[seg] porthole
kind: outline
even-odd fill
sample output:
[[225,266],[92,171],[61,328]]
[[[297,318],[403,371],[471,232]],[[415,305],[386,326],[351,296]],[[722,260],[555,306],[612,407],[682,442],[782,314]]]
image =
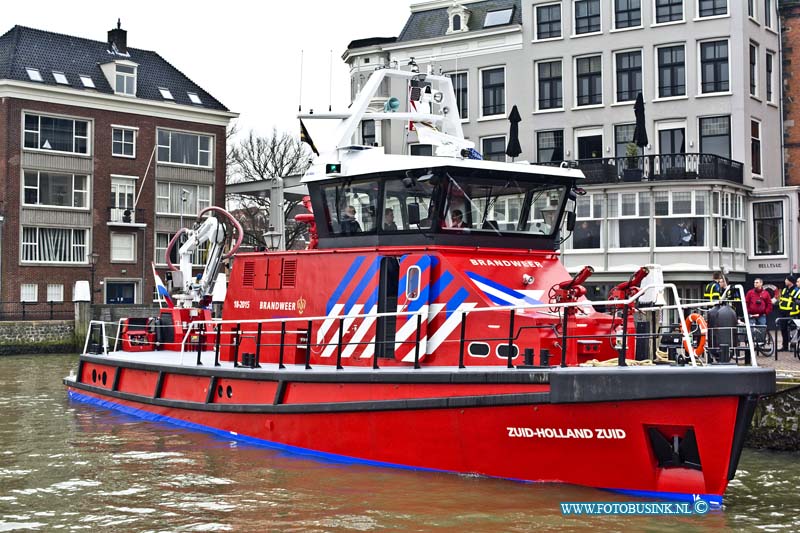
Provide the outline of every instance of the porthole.
[[[508,344],[501,344],[497,346],[496,352],[498,357],[502,358],[507,359],[509,354],[508,349],[509,348]],[[512,345],[512,358],[517,358],[519,351],[517,345]]]
[[477,357],[487,357],[490,353],[490,347],[488,343],[480,342],[471,342],[468,347],[468,352],[470,356]]
[[103,371],[101,380],[103,385],[105,386],[107,383],[107,372],[105,371]]
[[222,398],[223,396],[223,386],[221,385],[219,385],[217,389],[217,394],[219,398]]
[[226,394],[227,398],[231,398],[233,393],[232,388],[229,384],[226,389]]
[[97,381],[97,373],[96,369],[93,369],[92,372],[92,381],[95,382]]

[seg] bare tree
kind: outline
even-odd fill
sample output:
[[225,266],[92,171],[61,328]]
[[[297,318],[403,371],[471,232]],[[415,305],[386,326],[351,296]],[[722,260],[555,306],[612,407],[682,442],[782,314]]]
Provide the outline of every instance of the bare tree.
[[[269,189],[274,178],[303,174],[310,164],[310,153],[305,145],[298,138],[284,132],[280,133],[275,128],[270,136],[262,137],[258,136],[251,131],[247,137],[236,142],[230,142],[228,153],[228,183],[255,182],[264,182],[264,191],[256,195],[228,193],[227,200],[233,213],[243,226],[246,244],[259,247],[266,247],[263,234],[268,228],[269,213],[272,208],[270,204]],[[285,243],[287,249],[291,249],[307,229],[301,224],[293,224],[290,219],[286,225]],[[285,200],[282,208],[284,219],[294,215],[300,200]]]

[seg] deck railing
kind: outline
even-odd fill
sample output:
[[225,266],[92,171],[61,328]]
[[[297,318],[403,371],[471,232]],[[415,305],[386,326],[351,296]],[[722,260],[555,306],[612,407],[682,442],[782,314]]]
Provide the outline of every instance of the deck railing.
[[[379,345],[415,343],[413,365],[415,369],[421,368],[420,362],[423,357],[420,340],[422,321],[427,319],[427,311],[362,314],[336,317],[295,317],[275,319],[217,320],[191,322],[181,341],[182,365],[186,354],[196,354],[199,365],[203,352],[214,350],[214,364],[219,365],[219,355],[223,336],[228,334],[230,342],[223,345],[234,347],[234,366],[260,367],[261,351],[270,348],[279,350],[278,367],[284,369],[286,348],[305,348],[305,368],[310,369],[312,348],[335,346],[336,368],[341,370],[344,349],[348,346],[373,346],[372,365],[374,369],[380,368]],[[679,328],[683,346],[691,366],[697,366],[699,358],[694,349],[692,335],[686,324],[685,307],[673,283],[642,288],[628,300],[588,301],[512,306],[475,308],[461,311],[460,332],[458,342],[458,368],[465,368],[464,347],[475,341],[506,342],[507,368],[514,368],[514,359],[520,355],[515,341],[521,337],[523,327],[515,327],[515,318],[520,311],[537,311],[561,318],[561,325],[545,324],[537,326],[524,326],[524,329],[538,328],[550,330],[562,349],[572,339],[600,339],[620,336],[615,332],[605,335],[567,335],[567,309],[588,306],[613,306],[622,311],[623,324],[627,324],[628,305],[639,301],[649,290],[669,290],[673,296],[675,304],[636,308],[643,312],[659,312],[675,308],[680,319]],[[343,342],[345,322],[366,318],[378,319],[382,317],[408,317],[416,322],[416,337],[405,341],[387,340],[351,341]],[[465,333],[469,316],[485,313],[508,314],[508,331],[493,338],[468,338]],[[118,331],[113,338],[107,335],[105,322],[92,321],[83,352],[108,353],[110,340],[114,341],[114,351],[118,350],[122,321],[115,325]],[[629,339],[656,339],[662,335],[658,331],[644,334],[630,333],[623,327],[618,354],[617,364],[625,367]],[[333,319],[339,332],[331,342],[312,341],[316,325]],[[757,366],[750,323],[746,322],[736,327],[745,329],[748,347],[728,346],[731,352],[748,352],[751,366]],[[254,339],[256,349],[254,354],[238,353],[244,337]],[[539,367],[549,366],[549,352],[543,349],[539,356]],[[710,301],[691,304],[693,310],[718,305]],[[526,365],[533,366],[534,354],[527,349],[523,359]],[[90,343],[90,336],[99,330],[103,343]],[[279,341],[270,343],[262,341],[265,335],[279,335]],[[743,288],[738,284],[734,289],[739,292],[740,303],[745,301]],[[561,366],[567,366],[567,357],[561,356]],[[289,336],[296,338],[298,342],[287,342]],[[207,341],[213,333],[214,343]],[[223,326],[233,326],[225,332]]]

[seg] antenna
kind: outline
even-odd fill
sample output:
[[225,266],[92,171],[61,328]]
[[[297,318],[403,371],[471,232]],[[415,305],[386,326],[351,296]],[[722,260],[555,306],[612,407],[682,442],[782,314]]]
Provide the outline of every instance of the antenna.
[[329,112],[332,111],[332,53],[332,49],[330,50],[329,61]]
[[300,69],[300,85],[299,89],[298,108],[298,112],[302,112],[302,90],[303,68],[303,51],[301,48]]

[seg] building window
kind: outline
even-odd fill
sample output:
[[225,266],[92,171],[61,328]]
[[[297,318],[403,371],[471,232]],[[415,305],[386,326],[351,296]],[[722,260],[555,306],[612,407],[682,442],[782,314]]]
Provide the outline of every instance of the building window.
[[212,140],[211,136],[178,132],[158,129],[158,162],[196,166],[211,168],[211,152]]
[[84,175],[24,170],[24,205],[31,205],[57,207],[88,208],[88,176]]
[[191,92],[187,92],[187,95],[192,103],[194,104],[201,105],[202,101],[197,93]]
[[747,4],[748,12],[748,16],[753,19],[756,19],[755,8],[755,1],[757,0],[748,0],[748,6]]
[[174,98],[171,92],[168,88],[161,88],[160,86],[159,91],[163,99],[168,100],[174,100]]
[[47,302],[64,302],[64,284],[47,284]]
[[766,80],[766,100],[771,103],[774,103],[773,74],[774,65],[774,54],[770,52],[767,52],[765,58]]
[[714,193],[713,197],[715,202],[719,202],[721,196],[721,210],[719,206],[713,206],[715,213],[713,218],[714,226],[713,232],[717,237],[716,246],[725,249],[733,249],[744,250],[744,206],[743,196],[738,194],[725,193],[721,194]]
[[759,176],[762,174],[761,155],[761,123],[752,119],[751,124],[751,150],[752,172],[755,175]]
[[708,217],[707,202],[707,191],[669,191],[661,190],[653,192],[653,203],[655,219],[655,238],[657,247],[667,247],[706,246],[706,221]]
[[616,54],[616,96],[617,102],[634,101],[642,89],[642,55],[640,51],[624,52]]
[[601,236],[603,213],[604,196],[600,194],[588,194],[577,197],[576,206],[576,213],[577,223],[571,241],[572,249],[584,250],[587,249],[600,249],[602,244]]
[[26,71],[30,80],[33,81],[39,82],[43,82],[43,79],[39,70],[38,69],[30,68],[26,68]]
[[135,262],[136,258],[135,257],[135,234],[131,233],[111,233],[111,261],[124,262]]
[[575,34],[581,34],[601,32],[601,9],[600,0],[574,0]]
[[658,24],[679,21],[683,21],[683,0],[655,0],[656,14],[656,23]]
[[510,24],[514,9],[509,7],[508,9],[504,9],[492,11],[488,11],[485,16],[483,28],[485,28],[508,24]]
[[135,150],[136,130],[124,128],[112,128],[112,155],[124,157],[135,157]]
[[64,73],[63,72],[53,71],[52,74],[56,83],[64,85],[68,85],[69,83]]
[[783,212],[783,205],[781,201],[775,201],[773,202],[763,202],[753,203],[753,218],[755,242],[755,255],[784,255],[783,232],[784,225]]
[[495,137],[483,138],[481,142],[483,159],[486,160],[505,162],[506,158],[505,149],[506,151],[505,136]]
[[705,17],[727,15],[727,6],[728,0],[699,0],[699,17]]
[[416,156],[433,156],[433,149],[432,145],[428,144],[413,144],[409,145],[409,155]]
[[711,154],[730,159],[731,153],[731,145],[730,116],[720,116],[716,117],[708,117],[700,118],[699,122],[700,136],[700,154]]
[[136,90],[136,68],[135,66],[116,64],[115,93],[130,96],[135,96]]
[[[166,265],[166,251],[170,241],[174,237],[174,233],[167,233],[157,232],[155,239],[155,263],[161,265]],[[192,259],[193,266],[205,266],[208,250],[208,242],[202,244],[193,252]],[[178,250],[182,242],[178,242],[171,248],[170,261],[174,264],[179,263]]]
[[24,118],[24,148],[81,154],[89,154],[89,122],[87,121],[30,114],[25,113]]
[[609,248],[645,248],[650,246],[650,192],[613,193],[609,194]]
[[725,39],[720,41],[704,42],[700,44],[701,66],[701,93],[727,92],[729,88],[728,44]]
[[366,120],[361,122],[362,136],[362,144],[368,146],[374,146],[376,143],[375,120]]
[[764,25],[768,28],[772,28],[772,13],[771,0],[764,0]]
[[[635,129],[635,124],[622,124],[615,126],[615,157],[619,159],[624,158],[629,156],[628,151],[628,146],[632,144],[636,147],[638,157],[642,155],[642,149],[634,144],[633,140]],[[640,168],[637,159],[635,165],[626,164],[624,168]]]
[[602,104],[602,65],[601,56],[597,56],[578,58],[576,59],[577,83],[577,105],[581,106]]
[[20,302],[38,302],[38,284],[31,284],[28,283],[20,285]]
[[88,230],[84,229],[56,228],[28,227],[22,226],[22,262],[31,263],[56,263],[87,264],[87,252]]
[[659,85],[658,94],[660,98],[682,96],[686,94],[685,77],[685,53],[683,45],[657,48],[658,59]]
[[758,48],[755,44],[751,43],[749,47],[749,71],[750,91],[750,95],[754,97],[758,97],[758,67],[757,63],[758,53]]
[[640,0],[615,0],[615,28],[619,29],[633,27],[641,26],[641,9]]
[[560,38],[562,34],[561,21],[561,3],[536,6],[535,11],[536,22],[535,26],[536,30],[536,39],[539,40],[556,38]]
[[452,83],[460,118],[465,120],[468,119],[468,74],[464,72],[448,74]]
[[95,87],[93,80],[90,76],[84,75],[79,75],[80,79],[84,87],[87,88],[94,89]]
[[452,31],[456,32],[461,30],[461,16],[457,14],[452,16]]
[[537,132],[537,163],[559,162],[564,159],[564,140],[563,130],[554,130],[552,131],[543,131]]
[[563,108],[562,84],[562,65],[560,60],[554,61],[541,62],[537,64],[538,88],[538,110],[555,109]]
[[110,201],[111,213],[110,220],[113,222],[125,222],[126,211],[131,211],[130,216],[130,222],[134,222],[134,215],[133,211],[135,194],[135,186],[136,180],[132,178],[126,178],[111,176],[111,196]]
[[202,210],[211,205],[211,187],[167,182],[156,182],[156,210],[158,214],[179,215],[198,215]]
[[482,86],[482,116],[504,115],[505,111],[505,71],[504,67],[481,70]]

